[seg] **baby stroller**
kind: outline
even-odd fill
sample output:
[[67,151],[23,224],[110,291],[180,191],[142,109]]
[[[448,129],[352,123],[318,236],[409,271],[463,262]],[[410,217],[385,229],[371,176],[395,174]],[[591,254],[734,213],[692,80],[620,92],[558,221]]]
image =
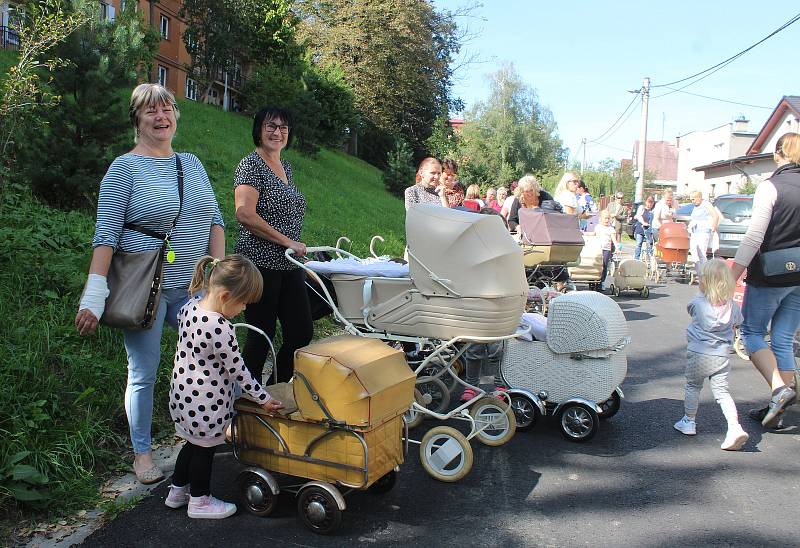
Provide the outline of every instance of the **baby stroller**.
[[529,341],[512,339],[505,342],[505,349],[500,368],[502,379],[508,384],[518,429],[525,430],[533,427],[539,416],[549,414],[558,418],[562,435],[570,441],[583,442],[590,440],[597,432],[600,420],[610,418],[619,411],[623,395],[620,386],[627,373],[627,361],[624,349],[630,341],[626,321],[621,309],[612,299],[600,293],[587,291],[577,291],[560,296],[551,303],[547,324],[545,341]]
[[[525,208],[519,210],[519,219],[518,236],[523,253],[523,263],[528,284],[533,289],[545,290],[540,294],[546,296],[552,288],[566,289],[570,281],[570,272],[567,264],[577,261],[584,245],[584,239],[580,230],[577,217],[539,208]],[[543,299],[539,309],[546,315],[547,299]]]
[[649,287],[647,285],[647,266],[644,262],[634,259],[626,259],[621,261],[615,270],[613,276],[613,281],[610,287],[612,293],[615,297],[619,297],[621,292],[631,290],[638,291],[643,298],[648,298],[650,293]]
[[[390,491],[396,480],[396,472],[406,453],[404,421],[402,415],[412,403],[415,377],[406,364],[402,353],[376,340],[344,335],[323,340],[300,349],[295,353],[295,374],[292,382],[268,387],[269,391],[284,403],[286,414],[270,416],[258,405],[244,398],[237,400],[232,432],[232,439],[235,458],[249,467],[239,474],[240,497],[247,511],[260,517],[271,514],[277,503],[278,494],[282,491],[296,494],[299,516],[308,528],[319,534],[333,533],[339,526],[346,506],[342,491],[365,490],[380,493]],[[279,484],[274,473],[287,480]]]
[[602,290],[603,256],[601,239],[593,236],[584,236],[585,243],[580,253],[577,264],[569,267],[569,275],[572,282],[577,284],[582,283],[588,284],[589,289],[598,291]]
[[[469,344],[499,341],[514,336],[525,303],[528,287],[521,269],[522,253],[499,218],[428,205],[411,206],[406,218],[408,265],[377,259],[362,259],[338,249],[326,247],[309,248],[309,252],[327,251],[344,255],[344,260],[299,262],[286,250],[290,260],[305,269],[330,307],[334,317],[348,333],[398,344],[415,345],[421,360],[416,362],[417,392],[407,418],[411,428],[426,416],[440,420],[457,419],[470,423],[470,432],[466,437],[454,428],[443,426],[430,430],[419,444],[422,463],[430,475],[443,481],[455,481],[467,474],[472,464],[470,441],[474,436],[486,445],[502,445],[514,435],[515,421],[509,405],[477,387],[472,387],[480,396],[448,411],[449,390],[442,379],[446,378],[457,385],[468,386],[452,369]],[[333,294],[325,285],[322,275],[331,283]]]
[[656,244],[656,256],[659,262],[664,265],[667,275],[674,275],[685,279],[693,273],[693,269],[687,265],[689,245],[689,234],[685,224],[680,222],[667,222],[662,224],[659,230],[659,240]]

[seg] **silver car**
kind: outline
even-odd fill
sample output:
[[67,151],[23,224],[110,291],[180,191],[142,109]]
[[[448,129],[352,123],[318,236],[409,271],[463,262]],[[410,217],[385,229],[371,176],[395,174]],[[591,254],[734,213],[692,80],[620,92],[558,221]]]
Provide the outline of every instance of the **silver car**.
[[[726,194],[718,197],[713,201],[713,205],[719,210],[722,216],[718,228],[720,239],[720,247],[716,255],[726,258],[734,257],[749,225],[752,213],[753,195]],[[695,206],[691,203],[680,206],[676,211],[675,220],[686,224],[690,223],[692,210]]]

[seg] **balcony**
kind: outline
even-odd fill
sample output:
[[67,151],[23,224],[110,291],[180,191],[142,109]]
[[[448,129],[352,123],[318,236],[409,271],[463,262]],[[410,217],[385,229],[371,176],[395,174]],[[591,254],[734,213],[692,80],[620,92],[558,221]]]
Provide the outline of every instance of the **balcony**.
[[0,26],[0,49],[9,49],[18,50],[20,40],[18,32],[13,28],[5,26]]

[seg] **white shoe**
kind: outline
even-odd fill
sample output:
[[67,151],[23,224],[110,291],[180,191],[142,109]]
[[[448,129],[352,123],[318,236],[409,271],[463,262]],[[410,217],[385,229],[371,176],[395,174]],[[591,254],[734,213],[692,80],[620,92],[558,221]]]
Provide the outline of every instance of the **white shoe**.
[[208,495],[199,497],[190,497],[187,513],[188,517],[202,519],[221,519],[226,518],[236,513],[237,509],[236,505],[231,503],[225,502]]
[[674,424],[674,428],[680,432],[686,435],[696,435],[696,421],[685,416],[683,418]]
[[731,451],[735,451],[740,450],[750,437],[739,425],[728,429],[726,436],[720,447],[722,450]]
[[170,486],[170,490],[165,500],[165,505],[170,508],[176,509],[188,505],[190,498],[190,485],[188,484],[181,487],[177,487],[173,485]]

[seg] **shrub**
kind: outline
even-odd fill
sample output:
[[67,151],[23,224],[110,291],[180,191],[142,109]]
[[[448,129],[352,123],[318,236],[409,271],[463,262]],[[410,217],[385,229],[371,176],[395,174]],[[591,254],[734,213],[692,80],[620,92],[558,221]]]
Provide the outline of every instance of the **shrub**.
[[400,139],[395,141],[395,147],[387,153],[387,167],[384,171],[383,178],[384,184],[387,190],[392,194],[399,196],[403,196],[404,191],[414,180],[416,172],[412,164],[412,152],[410,146],[404,141]]

